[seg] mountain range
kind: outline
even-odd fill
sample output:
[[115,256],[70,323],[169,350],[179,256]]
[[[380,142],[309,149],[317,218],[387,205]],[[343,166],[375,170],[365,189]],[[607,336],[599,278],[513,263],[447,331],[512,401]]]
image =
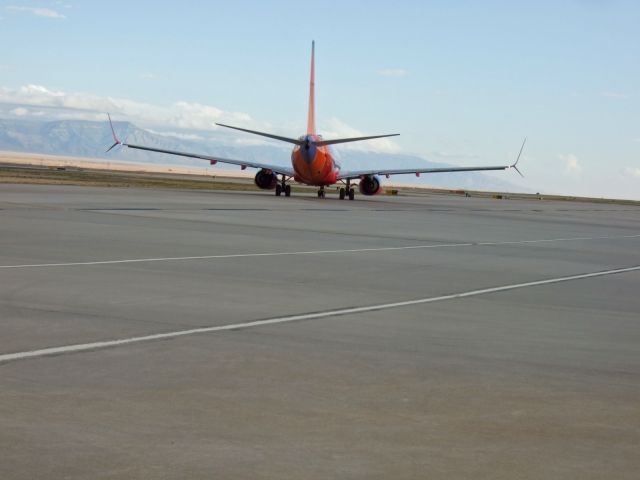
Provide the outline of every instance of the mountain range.
[[[0,119],[0,150],[18,152],[116,160],[159,165],[202,166],[204,161],[119,147],[106,154],[106,148],[113,143],[108,123],[77,120],[42,121],[30,119]],[[238,159],[244,159],[274,164],[290,165],[290,146],[258,141],[254,144],[237,144],[239,137],[234,134],[206,131],[165,132],[146,130],[128,122],[115,122],[114,126],[120,138],[129,143]],[[395,176],[385,182],[408,184],[424,184],[438,187],[506,191],[523,190],[508,181],[477,172],[426,174],[418,178],[412,175]],[[398,168],[432,168],[452,166],[444,163],[431,162],[417,156],[393,153],[383,153],[343,149],[335,149],[338,160],[344,170],[393,167]],[[213,168],[227,169],[238,168],[219,164]],[[248,135],[248,141],[256,140]]]

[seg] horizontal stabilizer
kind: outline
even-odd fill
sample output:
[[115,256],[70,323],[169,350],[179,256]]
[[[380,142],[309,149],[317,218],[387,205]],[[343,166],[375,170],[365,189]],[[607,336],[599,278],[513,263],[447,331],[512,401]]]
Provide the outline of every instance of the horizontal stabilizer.
[[303,142],[297,139],[285,137],[263,132],[246,129],[223,124],[216,123],[216,125],[245,132],[262,136],[282,141],[298,145],[302,145]]
[[381,135],[360,137],[346,138],[327,140],[320,140],[316,142],[316,146],[322,146],[338,144],[343,143],[355,142],[359,141],[375,139],[380,138],[397,136],[401,134],[384,134],[386,135]]

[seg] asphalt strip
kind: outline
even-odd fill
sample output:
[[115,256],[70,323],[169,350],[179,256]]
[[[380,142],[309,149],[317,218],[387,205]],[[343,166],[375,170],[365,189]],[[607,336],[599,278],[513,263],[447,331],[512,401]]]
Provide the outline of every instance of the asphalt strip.
[[287,316],[219,326],[204,327],[112,340],[70,345],[4,354],[0,354],[0,362],[8,362],[50,356],[60,355],[121,346],[136,343],[175,338],[182,336],[233,330],[241,330],[271,325],[363,313],[464,298],[538,286],[612,275],[636,271],[640,270],[640,265],[624,268],[614,269],[515,284],[506,285],[462,292],[441,296],[424,298],[406,301],[332,310]]
[[640,234],[633,235],[615,236],[576,237],[562,238],[507,241],[485,242],[473,242],[441,244],[418,245],[394,247],[380,247],[352,249],[282,252],[269,252],[192,256],[147,258],[111,260],[104,260],[69,262],[29,264],[9,265],[0,265],[0,269],[16,269],[87,266],[121,264],[195,260],[263,257],[296,256],[332,254],[357,253],[409,250],[464,247],[487,246],[526,245],[532,244],[577,241],[610,240],[640,238]]

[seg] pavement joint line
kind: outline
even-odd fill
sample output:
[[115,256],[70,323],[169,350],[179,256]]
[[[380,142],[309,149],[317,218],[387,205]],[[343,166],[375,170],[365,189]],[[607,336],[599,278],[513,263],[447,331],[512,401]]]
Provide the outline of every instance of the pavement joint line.
[[433,297],[397,302],[366,306],[345,308],[252,321],[218,326],[204,327],[111,340],[46,348],[28,351],[0,354],[0,363],[42,357],[109,348],[130,344],[173,338],[190,335],[223,331],[240,330],[271,325],[363,313],[424,304],[456,299],[466,298],[542,285],[546,285],[631,272],[640,270],[640,265],[629,267],[574,275],[480,289]]
[[326,250],[285,252],[272,252],[192,256],[111,260],[53,263],[6,265],[0,265],[0,269],[40,268],[53,267],[66,267],[100,265],[159,262],[168,261],[178,261],[261,257],[293,256],[350,253],[358,253],[425,249],[476,246],[522,245],[529,244],[572,241],[584,241],[608,239],[614,240],[619,239],[640,238],[640,234],[635,235],[613,236],[579,237],[507,241],[485,242],[473,242],[442,244],[419,245],[395,247],[378,247],[354,249]]

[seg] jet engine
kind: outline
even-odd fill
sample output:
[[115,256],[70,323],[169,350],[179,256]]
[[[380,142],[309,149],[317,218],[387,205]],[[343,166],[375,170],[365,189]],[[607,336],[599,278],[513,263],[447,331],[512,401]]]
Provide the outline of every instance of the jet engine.
[[271,170],[261,169],[256,174],[254,180],[255,184],[261,189],[275,189],[277,182],[277,176]]
[[379,179],[375,176],[371,175],[367,175],[362,177],[359,184],[359,190],[363,195],[367,195],[369,196],[374,195],[380,192],[381,188]]

